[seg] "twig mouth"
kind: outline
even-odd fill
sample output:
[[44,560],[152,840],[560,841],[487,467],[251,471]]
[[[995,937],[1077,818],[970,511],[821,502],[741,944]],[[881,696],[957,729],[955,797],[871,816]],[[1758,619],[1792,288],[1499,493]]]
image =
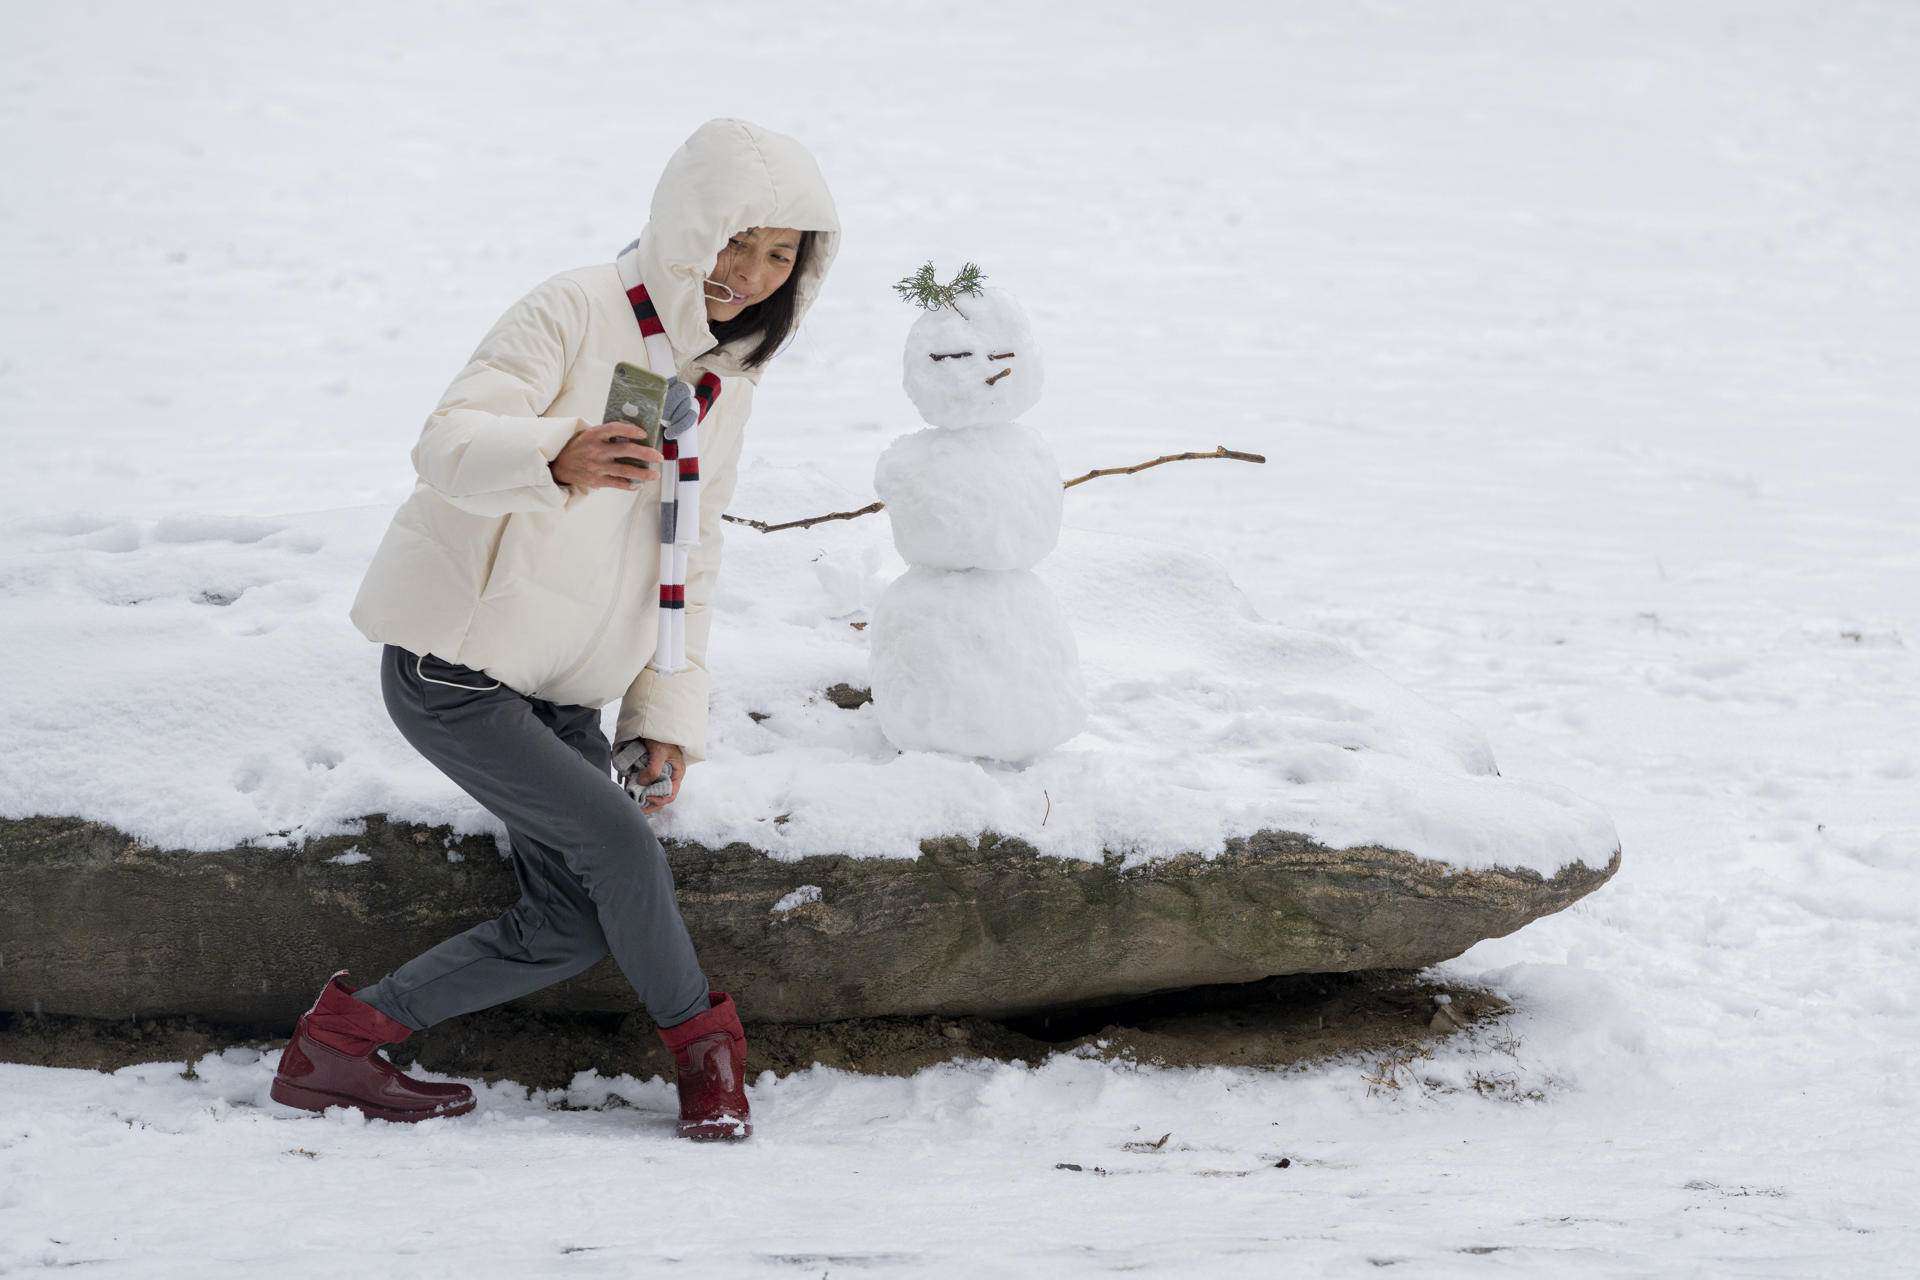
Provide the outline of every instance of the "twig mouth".
[[1011,374],[1012,370],[1010,367],[1003,369],[991,377],[985,379],[986,385],[991,385],[1000,379]]

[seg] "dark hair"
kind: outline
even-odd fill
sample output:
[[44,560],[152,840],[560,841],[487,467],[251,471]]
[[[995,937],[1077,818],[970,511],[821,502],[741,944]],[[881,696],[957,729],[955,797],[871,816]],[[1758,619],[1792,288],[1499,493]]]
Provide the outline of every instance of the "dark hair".
[[716,339],[716,346],[725,346],[740,339],[761,335],[761,341],[742,360],[747,366],[759,366],[769,360],[786,340],[794,326],[797,287],[809,263],[814,248],[815,230],[803,230],[800,235],[791,272],[782,286],[766,299],[746,308],[730,320],[711,322],[709,327]]

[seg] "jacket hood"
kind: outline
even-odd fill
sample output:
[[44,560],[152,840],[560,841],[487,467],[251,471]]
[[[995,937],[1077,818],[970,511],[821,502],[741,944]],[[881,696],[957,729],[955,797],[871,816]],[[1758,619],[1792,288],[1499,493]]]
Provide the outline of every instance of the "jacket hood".
[[801,323],[817,295],[839,247],[840,229],[835,206],[815,159],[797,140],[737,118],[715,118],[700,126],[667,161],[651,200],[648,222],[630,249],[637,249],[639,269],[680,366],[693,362],[722,376],[741,376],[757,383],[762,369],[746,367],[743,357],[761,341],[757,335],[718,349],[706,316],[703,284],[730,236],[751,226],[786,227],[817,232],[810,259],[795,282],[794,325]]

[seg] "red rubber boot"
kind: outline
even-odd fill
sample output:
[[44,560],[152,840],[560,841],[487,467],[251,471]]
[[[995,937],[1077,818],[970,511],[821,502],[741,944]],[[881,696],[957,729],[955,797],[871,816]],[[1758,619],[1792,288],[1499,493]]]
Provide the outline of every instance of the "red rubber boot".
[[746,1042],[735,1004],[726,992],[709,992],[710,1009],[670,1028],[655,1028],[675,1059],[680,1112],[676,1131],[681,1136],[696,1140],[741,1140],[752,1134],[744,1083]]
[[381,1044],[403,1042],[413,1030],[351,994],[344,968],[332,975],[313,1006],[301,1015],[280,1059],[269,1093],[274,1100],[295,1108],[318,1112],[335,1105],[353,1106],[372,1118],[408,1122],[467,1113],[476,1106],[472,1090],[464,1084],[427,1082],[411,1078],[375,1052]]

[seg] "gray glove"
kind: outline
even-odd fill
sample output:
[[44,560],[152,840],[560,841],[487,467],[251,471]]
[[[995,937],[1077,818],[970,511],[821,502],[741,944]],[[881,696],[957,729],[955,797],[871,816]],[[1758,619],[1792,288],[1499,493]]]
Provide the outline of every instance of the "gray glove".
[[676,375],[669,379],[661,419],[663,437],[676,440],[682,433],[699,420],[698,408],[691,388]]
[[660,778],[647,782],[639,776],[647,764],[649,749],[645,739],[633,738],[617,746],[612,758],[615,773],[628,793],[638,802],[643,804],[652,798],[669,796],[673,789],[674,764],[670,757],[664,760]]

